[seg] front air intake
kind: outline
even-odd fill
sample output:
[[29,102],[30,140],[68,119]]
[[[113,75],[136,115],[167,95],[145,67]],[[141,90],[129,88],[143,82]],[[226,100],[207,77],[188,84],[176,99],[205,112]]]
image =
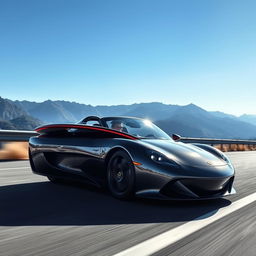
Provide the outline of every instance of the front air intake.
[[224,195],[228,190],[230,193],[232,186],[234,177],[229,177],[227,178],[204,178],[200,179],[196,178],[188,178],[173,180],[168,183],[162,188],[160,192],[165,195],[170,197],[181,198],[206,198]]

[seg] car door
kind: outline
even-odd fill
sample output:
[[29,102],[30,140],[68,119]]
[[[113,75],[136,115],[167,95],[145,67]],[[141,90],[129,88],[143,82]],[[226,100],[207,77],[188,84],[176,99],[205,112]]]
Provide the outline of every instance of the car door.
[[102,155],[102,140],[94,137],[87,136],[84,132],[82,137],[78,129],[69,129],[69,135],[64,137],[56,138],[55,141],[56,148],[55,155],[55,162],[58,168],[64,172],[74,175],[81,176],[93,182],[97,182],[102,176],[102,170],[104,167],[104,161]]

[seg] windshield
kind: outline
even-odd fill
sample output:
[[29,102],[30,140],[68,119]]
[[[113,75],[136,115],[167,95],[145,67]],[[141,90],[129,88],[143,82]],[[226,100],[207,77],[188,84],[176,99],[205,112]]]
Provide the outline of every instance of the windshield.
[[134,136],[141,138],[150,139],[160,139],[171,140],[171,138],[164,132],[150,121],[148,120],[139,119],[125,118],[106,118],[105,121],[108,128],[127,133]]

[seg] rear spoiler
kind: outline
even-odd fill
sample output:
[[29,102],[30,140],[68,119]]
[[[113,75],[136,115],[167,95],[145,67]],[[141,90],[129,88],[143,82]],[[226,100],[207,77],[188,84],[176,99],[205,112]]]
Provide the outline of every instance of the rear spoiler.
[[132,135],[107,128],[98,126],[99,127],[86,125],[78,124],[51,124],[49,125],[41,126],[36,128],[35,131],[41,135],[55,133],[67,133],[71,130],[69,129],[76,129],[81,132],[95,131],[96,132],[107,133],[115,136],[133,140],[137,140],[138,138]]

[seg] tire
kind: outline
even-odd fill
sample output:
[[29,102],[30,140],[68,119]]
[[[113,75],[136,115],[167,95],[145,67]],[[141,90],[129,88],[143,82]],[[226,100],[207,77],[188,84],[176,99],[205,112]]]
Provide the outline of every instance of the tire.
[[30,166],[33,172],[35,171],[35,166],[33,161],[31,151],[29,147],[28,154],[29,154],[29,158]]
[[130,199],[134,197],[135,175],[135,173],[134,166],[130,157],[126,152],[122,151],[116,151],[110,159],[107,166],[107,185],[109,190],[113,197],[115,197],[119,199],[126,199],[124,200]]

